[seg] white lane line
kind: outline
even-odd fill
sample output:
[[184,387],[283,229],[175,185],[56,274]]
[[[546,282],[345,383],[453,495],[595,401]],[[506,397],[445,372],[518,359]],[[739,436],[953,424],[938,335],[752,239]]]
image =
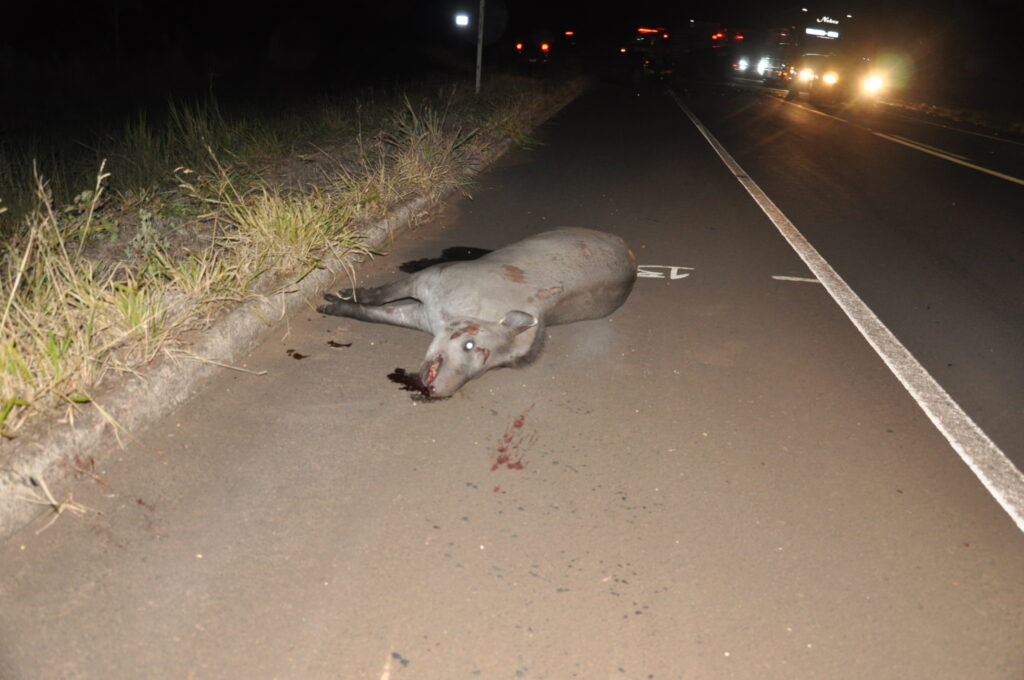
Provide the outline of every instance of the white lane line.
[[951,152],[946,150],[917,141],[908,138],[900,135],[886,135],[873,131],[874,134],[923,150],[933,152],[937,155],[944,156],[948,156],[965,161],[971,161],[969,157]]
[[925,145],[894,135],[890,135],[871,130],[871,133],[881,138],[901,144],[908,147],[964,166],[1014,183],[1024,185],[1024,180],[989,168],[972,163],[954,154]]
[[812,107],[788,100],[783,100],[785,103],[808,112],[847,124],[851,124],[848,120]]
[[1024,476],[1004,454],[898,340],[750,177],[673,91],[668,91],[677,105],[702,134],[732,173],[764,212],[861,333],[954,449],[1020,529],[1024,532]]
[[814,278],[790,276],[782,275],[772,275],[772,279],[781,281],[798,282],[814,283],[816,284],[821,283],[818,279]]
[[963,156],[918,142],[896,135],[885,134],[825,112],[792,101],[782,100],[787,104],[808,112],[838,121],[866,131],[876,136],[934,156],[990,175],[1011,182],[1024,185],[1024,180],[971,162],[967,157]]
[[[1022,146],[1024,146],[1024,142],[994,135],[965,129],[922,119],[904,114],[890,112],[889,114],[896,118],[910,122],[936,127],[958,133],[980,137],[1004,143]],[[901,105],[888,102],[880,102],[885,105],[894,108],[901,108]]]

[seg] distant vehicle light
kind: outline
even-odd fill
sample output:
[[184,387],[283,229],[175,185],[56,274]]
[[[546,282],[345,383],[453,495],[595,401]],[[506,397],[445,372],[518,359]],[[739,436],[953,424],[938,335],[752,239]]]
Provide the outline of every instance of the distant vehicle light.
[[545,43],[541,43],[540,48],[542,52],[548,52],[550,48],[550,46],[548,43],[544,42]]
[[518,51],[522,51],[524,46],[522,42],[517,42],[515,45],[515,49]]
[[742,34],[738,34],[734,36],[734,40],[744,40],[744,36]]
[[881,75],[873,74],[865,78],[862,82],[862,88],[865,93],[874,95],[882,91],[885,87],[885,80]]
[[770,64],[769,59],[763,56],[758,62],[756,68],[758,74],[763,75],[768,68]]
[[575,34],[575,32],[571,30],[568,30],[564,32],[565,37],[566,36],[574,36]]
[[619,50],[619,52],[625,54],[627,51],[628,50],[624,47],[620,47]]
[[805,34],[813,36],[833,40],[837,39],[841,36],[838,31],[821,29],[814,27],[805,27]]
[[669,38],[669,34],[667,33],[663,33],[662,36],[663,39],[667,39]]
[[837,73],[833,72],[827,72],[822,76],[822,80],[825,84],[830,85],[835,85],[839,81],[839,77]]
[[809,68],[805,68],[800,70],[798,76],[799,80],[804,81],[809,81],[813,79],[815,75],[813,69]]
[[749,63],[747,59],[741,57],[735,66],[739,71],[745,71],[749,68]]
[[638,33],[648,34],[655,33],[659,33],[664,31],[664,29],[660,28],[639,27],[637,30]]

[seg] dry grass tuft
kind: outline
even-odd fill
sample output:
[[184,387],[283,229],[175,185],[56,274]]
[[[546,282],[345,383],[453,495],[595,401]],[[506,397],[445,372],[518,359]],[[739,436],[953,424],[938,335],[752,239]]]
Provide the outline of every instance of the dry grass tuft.
[[[163,351],[182,352],[173,344],[176,330],[204,325],[215,307],[272,290],[288,277],[302,277],[329,257],[363,250],[360,227],[413,196],[437,197],[468,186],[467,170],[503,138],[526,144],[538,113],[567,98],[567,91],[521,78],[495,79],[482,97],[474,97],[468,87],[435,88],[425,92],[372,92],[360,101],[323,101],[310,111],[276,120],[228,119],[213,102],[193,105],[172,104],[163,126],[153,126],[141,115],[126,125],[120,138],[108,140],[112,162],[101,161],[89,187],[65,202],[54,196],[54,186],[37,168],[3,168],[4,191],[16,194],[18,210],[0,210],[3,231],[9,234],[0,249],[0,434],[11,438],[33,414],[61,414],[70,420],[85,403],[104,412],[91,396],[111,372],[138,371]],[[270,178],[285,149],[305,144],[314,153],[291,156],[315,167],[315,182]],[[64,186],[74,174],[70,166],[53,171]],[[31,177],[29,193],[19,192],[25,176]]]

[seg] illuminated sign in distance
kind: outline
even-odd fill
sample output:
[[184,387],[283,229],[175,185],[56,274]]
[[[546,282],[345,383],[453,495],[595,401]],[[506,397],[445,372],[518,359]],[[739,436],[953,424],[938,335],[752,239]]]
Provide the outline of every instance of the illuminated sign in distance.
[[827,31],[826,30],[814,27],[805,27],[805,33],[812,36],[828,39],[839,39],[839,32],[831,30]]

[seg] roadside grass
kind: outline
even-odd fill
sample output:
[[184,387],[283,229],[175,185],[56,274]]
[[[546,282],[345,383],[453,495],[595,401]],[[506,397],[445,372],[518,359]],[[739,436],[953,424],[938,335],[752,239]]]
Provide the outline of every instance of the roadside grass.
[[138,114],[117,135],[107,134],[73,154],[36,144],[0,147],[0,183],[5,206],[0,215],[0,435],[11,439],[32,418],[49,416],[72,420],[87,403],[104,413],[97,397],[111,374],[140,371],[163,351],[179,350],[181,331],[206,328],[217,309],[276,290],[322,266],[325,259],[365,252],[361,229],[413,195],[436,200],[452,190],[468,190],[467,172],[505,139],[528,147],[537,115],[580,89],[580,81],[557,84],[510,76],[494,79],[478,98],[466,86],[436,81],[401,89],[365,91],[352,96],[326,98],[275,116],[228,116],[213,99],[199,103],[171,102],[159,123]]

